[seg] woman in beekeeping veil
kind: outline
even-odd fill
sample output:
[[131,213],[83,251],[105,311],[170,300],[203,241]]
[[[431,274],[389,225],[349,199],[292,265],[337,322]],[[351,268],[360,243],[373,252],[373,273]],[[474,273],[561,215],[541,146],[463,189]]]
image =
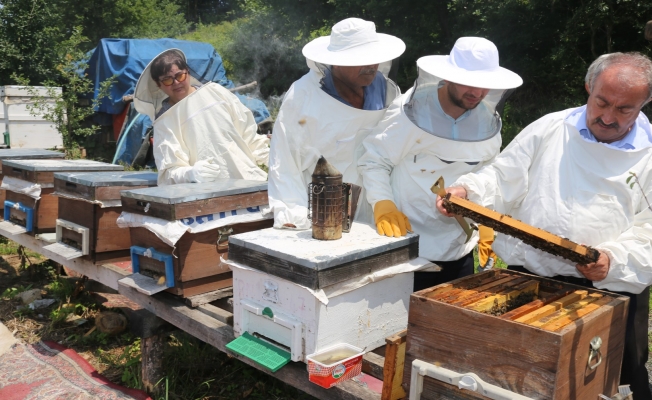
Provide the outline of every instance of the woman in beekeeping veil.
[[178,49],[170,49],[161,53],[151,61],[142,74],[136,86],[134,102],[137,111],[150,117],[154,123],[154,147],[153,152],[158,172],[158,185],[164,185],[191,182],[209,182],[224,178],[244,179],[266,181],[267,175],[258,165],[268,164],[269,140],[263,135],[258,135],[254,116],[232,92],[216,83],[200,81],[189,67],[184,53]]

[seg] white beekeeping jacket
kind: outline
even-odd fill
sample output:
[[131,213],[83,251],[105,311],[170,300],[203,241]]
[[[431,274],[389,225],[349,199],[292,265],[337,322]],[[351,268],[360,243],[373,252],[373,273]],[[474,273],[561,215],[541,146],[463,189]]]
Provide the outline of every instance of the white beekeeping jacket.
[[154,157],[159,174],[158,185],[184,183],[174,171],[178,168],[193,166],[197,161],[212,159],[220,168],[219,178],[232,178],[265,181],[268,176],[258,165],[268,163],[269,151],[269,140],[266,136],[257,134],[257,126],[252,113],[227,89],[215,83],[207,83],[173,106],[154,121]]
[[[419,252],[421,257],[434,261],[449,261],[456,260],[469,253],[478,242],[477,232],[466,244],[466,235],[454,219],[442,216],[435,208],[436,196],[429,189],[441,175],[446,182],[453,182],[461,175],[478,170],[492,161],[499,152],[501,144],[500,121],[494,110],[495,105],[483,101],[479,106],[469,112],[464,120],[473,123],[456,128],[454,123],[441,118],[439,124],[431,124],[440,118],[431,114],[432,96],[436,96],[437,84],[429,85],[427,90],[417,81],[419,92],[413,95],[415,88],[411,89],[393,103],[384,118],[363,143],[365,152],[358,162],[368,200],[372,207],[380,200],[391,200],[408,218],[414,231],[420,235]],[[464,139],[454,138],[452,132],[458,132]]]
[[[573,124],[566,122],[567,117],[579,109],[572,109],[547,115],[525,128],[496,159],[492,165],[476,173],[463,176],[452,186],[464,186],[471,201],[510,215],[524,222],[577,242],[592,246],[607,253],[610,259],[610,270],[605,280],[594,282],[594,286],[601,289],[638,293],[652,283],[652,214],[640,188],[636,185],[630,189],[627,179],[632,171],[636,173],[648,199],[652,201],[652,147],[623,151],[583,139]],[[572,262],[536,249],[510,236],[498,234],[492,249],[509,265],[520,265],[537,274],[548,277],[558,275],[582,277]],[[640,112],[636,124],[650,134],[650,124],[644,114]]]
[[[310,229],[311,223],[308,217],[308,185],[311,181],[311,175],[320,156],[324,156],[328,162],[343,174],[343,182],[353,183],[362,186],[356,167],[357,161],[362,151],[362,141],[382,118],[387,110],[360,110],[345,104],[335,99],[321,89],[320,81],[323,75],[319,67],[309,61],[311,71],[293,84],[285,96],[274,127],[271,147],[269,169],[269,195],[270,205],[274,213],[274,227],[280,228],[287,223],[293,224],[299,229]],[[361,194],[355,220],[369,223],[373,222],[372,211]],[[400,95],[400,90],[391,80],[387,79],[386,105]],[[390,70],[381,65],[380,72]]]

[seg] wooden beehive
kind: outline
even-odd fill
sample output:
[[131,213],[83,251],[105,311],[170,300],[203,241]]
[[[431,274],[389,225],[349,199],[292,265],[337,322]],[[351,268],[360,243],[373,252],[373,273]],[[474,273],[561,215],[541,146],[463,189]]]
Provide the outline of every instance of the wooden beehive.
[[[54,173],[61,172],[104,171],[123,171],[123,166],[88,160],[8,160],[3,162],[2,169],[4,177],[10,177],[34,184],[38,184],[41,189],[40,200],[36,199],[27,195],[10,190],[5,191],[7,200],[33,210],[33,224],[30,234],[50,233],[55,232],[58,209],[58,197],[54,195]],[[24,225],[26,220],[26,213],[18,209],[12,209],[9,216],[11,221],[18,225]]]
[[[143,248],[152,248],[164,254],[174,254],[174,286],[167,290],[184,298],[232,286],[232,274],[228,266],[222,263],[220,257],[228,259],[228,239],[230,235],[271,227],[273,223],[273,218],[260,221],[236,224],[197,233],[186,232],[172,248],[153,233],[142,227],[130,227],[131,245]],[[126,191],[122,193],[123,211],[159,218],[169,221],[204,218],[208,219],[210,215],[230,212],[234,210],[259,207],[268,203],[266,182],[231,179],[223,179],[215,182],[182,184]],[[141,273],[153,277],[165,276],[165,267],[163,262],[141,256],[139,260]]]
[[[416,359],[460,373],[475,373],[486,382],[534,399],[597,399],[599,394],[617,393],[623,350],[628,298],[611,293],[559,282],[554,280],[507,270],[492,270],[416,292],[411,296],[408,321],[407,346],[403,385],[409,386],[412,362]],[[484,398],[476,393],[462,390],[426,376],[421,399],[467,399]],[[602,361],[594,370],[588,367],[591,340],[600,336]],[[595,356],[592,360],[593,367],[596,362]]]
[[[30,159],[62,159],[65,157],[65,153],[50,150],[38,149],[32,149],[15,148],[11,149],[0,149],[0,184],[2,181],[2,162],[6,160],[16,160],[21,159],[25,160]],[[4,202],[6,199],[6,194],[4,189],[0,189],[0,209],[4,208]]]
[[54,175],[54,194],[58,196],[57,243],[46,247],[68,258],[83,257],[95,263],[117,262],[129,260],[131,242],[128,230],[119,228],[116,221],[122,211],[120,191],[130,189],[157,186],[157,173],[153,172],[120,171],[110,172],[58,173]]

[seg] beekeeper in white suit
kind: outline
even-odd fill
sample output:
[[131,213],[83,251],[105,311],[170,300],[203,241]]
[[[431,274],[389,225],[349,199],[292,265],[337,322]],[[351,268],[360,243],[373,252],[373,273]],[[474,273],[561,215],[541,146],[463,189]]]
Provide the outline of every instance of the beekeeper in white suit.
[[268,163],[269,141],[266,136],[257,134],[257,127],[252,113],[227,89],[213,82],[202,84],[194,77],[183,52],[177,48],[164,51],[153,59],[142,74],[136,86],[134,101],[137,111],[150,117],[153,122],[154,134],[154,145],[153,152],[158,172],[158,185],[165,185],[190,182],[209,182],[222,178],[232,178],[265,181],[268,176],[258,165]]
[[[375,23],[356,18],[348,18],[334,25],[330,36],[320,37],[307,44],[303,49],[310,71],[293,84],[285,96],[274,127],[271,147],[269,169],[269,201],[274,214],[274,224],[276,228],[309,229],[307,187],[319,157],[323,155],[327,161],[343,174],[343,181],[361,185],[355,162],[361,153],[361,142],[384,115],[387,107],[400,93],[399,87],[386,77],[392,62],[405,51],[405,43],[396,37],[376,32]],[[355,220],[371,222],[371,209],[361,195]]]
[[456,221],[442,216],[434,207],[436,196],[430,188],[441,175],[446,182],[452,182],[463,174],[474,171],[491,162],[501,150],[501,119],[495,109],[507,89],[522,85],[522,79],[516,74],[499,66],[498,51],[493,43],[483,38],[464,37],[457,40],[449,56],[426,56],[417,60],[418,77],[414,86],[392,104],[383,119],[363,143],[366,151],[358,163],[368,201],[373,207],[375,220],[379,235],[401,236],[411,229],[420,235],[419,255],[443,267],[440,272],[416,272],[414,289],[418,290],[473,273],[473,249],[479,240],[475,232],[470,240]]
[[[648,333],[649,287],[652,281],[652,128],[648,119],[641,110],[652,98],[652,60],[638,53],[613,53],[599,57],[590,65],[585,80],[588,100],[585,106],[549,114],[532,123],[515,137],[493,164],[477,172],[461,177],[446,190],[456,196],[467,197],[472,201],[574,241],[595,247],[601,253],[597,262],[586,265],[577,265],[572,262],[536,249],[511,236],[497,234],[494,250],[511,268],[585,286],[617,291],[630,297],[621,380],[621,384],[631,384],[635,399],[652,399],[645,364],[648,358]],[[439,211],[445,212],[438,200]]]

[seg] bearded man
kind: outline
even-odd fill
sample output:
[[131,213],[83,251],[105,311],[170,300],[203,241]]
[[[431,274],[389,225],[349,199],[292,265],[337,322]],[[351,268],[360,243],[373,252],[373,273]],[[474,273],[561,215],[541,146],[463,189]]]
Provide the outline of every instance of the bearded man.
[[419,73],[415,86],[394,102],[383,119],[363,143],[366,151],[358,163],[368,201],[372,207],[378,234],[400,237],[413,228],[420,236],[419,255],[439,265],[443,269],[438,272],[416,272],[414,289],[418,290],[472,274],[474,269],[473,249],[482,235],[484,244],[489,246],[494,237],[491,230],[485,235],[474,233],[470,239],[457,222],[441,215],[434,207],[436,196],[429,190],[440,175],[447,182],[453,182],[461,175],[478,170],[489,163],[498,155],[501,145],[501,118],[495,109],[507,91],[522,84],[522,79],[516,74],[499,66],[498,51],[495,45],[485,38],[464,37],[457,40],[449,56],[429,56],[420,58],[417,62]]

